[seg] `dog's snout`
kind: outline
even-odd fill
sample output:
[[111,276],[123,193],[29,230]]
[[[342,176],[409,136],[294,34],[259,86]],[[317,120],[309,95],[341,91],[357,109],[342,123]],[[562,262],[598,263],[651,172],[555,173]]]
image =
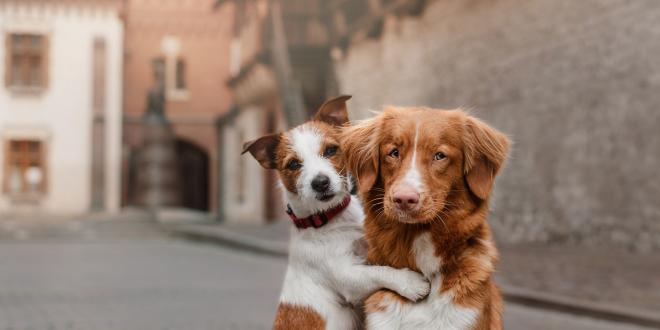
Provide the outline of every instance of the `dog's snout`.
[[392,199],[398,209],[405,211],[411,210],[417,207],[420,197],[419,193],[414,189],[410,187],[403,187],[396,189],[392,196]]
[[330,185],[330,180],[328,176],[323,174],[319,174],[312,180],[311,185],[313,189],[317,192],[322,193],[327,191]]

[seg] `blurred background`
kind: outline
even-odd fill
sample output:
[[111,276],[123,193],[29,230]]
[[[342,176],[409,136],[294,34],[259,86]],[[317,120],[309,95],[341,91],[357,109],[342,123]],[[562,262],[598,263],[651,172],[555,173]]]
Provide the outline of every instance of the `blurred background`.
[[262,329],[270,326],[283,276],[289,227],[274,173],[263,170],[252,158],[239,156],[244,141],[292,127],[307,120],[324,100],[343,93],[353,95],[348,107],[352,119],[362,119],[386,105],[421,105],[447,109],[463,107],[509,135],[515,144],[510,159],[495,188],[490,221],[502,254],[496,277],[508,301],[505,322],[510,329],[629,329],[660,328],[660,69],[660,2],[651,0],[107,0],[0,0],[0,265],[0,329]]

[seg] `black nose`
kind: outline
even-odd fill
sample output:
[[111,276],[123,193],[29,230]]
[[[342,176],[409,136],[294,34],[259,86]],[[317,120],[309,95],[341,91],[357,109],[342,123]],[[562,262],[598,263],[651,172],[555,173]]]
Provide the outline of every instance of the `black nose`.
[[327,191],[330,185],[330,180],[328,176],[321,174],[319,175],[318,175],[312,180],[311,185],[313,189],[317,192],[318,192],[322,193]]

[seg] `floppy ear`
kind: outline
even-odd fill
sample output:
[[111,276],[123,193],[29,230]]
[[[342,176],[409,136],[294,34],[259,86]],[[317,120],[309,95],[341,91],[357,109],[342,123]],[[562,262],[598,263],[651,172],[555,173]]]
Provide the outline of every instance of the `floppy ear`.
[[360,193],[366,193],[374,186],[379,174],[379,151],[380,117],[376,117],[362,122],[356,125],[342,128],[341,143],[342,152],[346,158],[347,162],[347,166],[350,171],[357,179]]
[[280,134],[270,134],[272,135],[267,135],[252,141],[245,142],[243,146],[243,150],[241,154],[244,154],[249,151],[252,156],[261,164],[261,166],[267,169],[275,169],[277,165],[276,160],[276,150],[280,140]]
[[494,182],[495,177],[505,161],[508,153],[509,145],[509,141],[506,136],[478,119],[468,116],[465,125],[465,139],[464,172],[468,187],[475,196],[482,200],[486,200],[491,192]]
[[342,126],[349,122],[346,101],[352,97],[349,95],[344,95],[328,100],[321,105],[318,110],[314,117],[314,121],[315,120],[321,121],[329,124],[333,126]]

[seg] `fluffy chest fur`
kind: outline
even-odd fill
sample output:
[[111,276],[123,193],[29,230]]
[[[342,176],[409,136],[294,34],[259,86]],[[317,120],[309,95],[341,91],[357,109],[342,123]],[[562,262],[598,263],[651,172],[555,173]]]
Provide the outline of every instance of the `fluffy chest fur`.
[[362,224],[363,214],[359,202],[354,198],[345,210],[329,223],[322,228],[300,230],[293,227],[291,233],[289,263],[280,299],[280,304],[307,306],[312,309],[327,321],[326,329],[347,329],[354,328],[357,321],[356,315],[353,308],[342,294],[342,283],[335,280],[356,264],[361,264],[365,261],[354,253],[354,249],[363,236]]
[[[431,283],[431,292],[426,300],[411,304],[391,293],[377,294],[370,297],[366,303],[367,307],[369,328],[375,329],[489,329],[491,322],[498,324],[501,303],[497,289],[489,280],[498,254],[490,241],[490,235],[488,229],[484,227],[477,231],[476,236],[467,238],[453,237],[442,228],[434,225],[418,226],[395,223],[385,224],[368,216],[365,223],[366,237],[369,244],[368,261],[375,264],[396,265],[396,267],[407,267],[420,271]],[[495,313],[491,313],[493,299],[497,300]]]

